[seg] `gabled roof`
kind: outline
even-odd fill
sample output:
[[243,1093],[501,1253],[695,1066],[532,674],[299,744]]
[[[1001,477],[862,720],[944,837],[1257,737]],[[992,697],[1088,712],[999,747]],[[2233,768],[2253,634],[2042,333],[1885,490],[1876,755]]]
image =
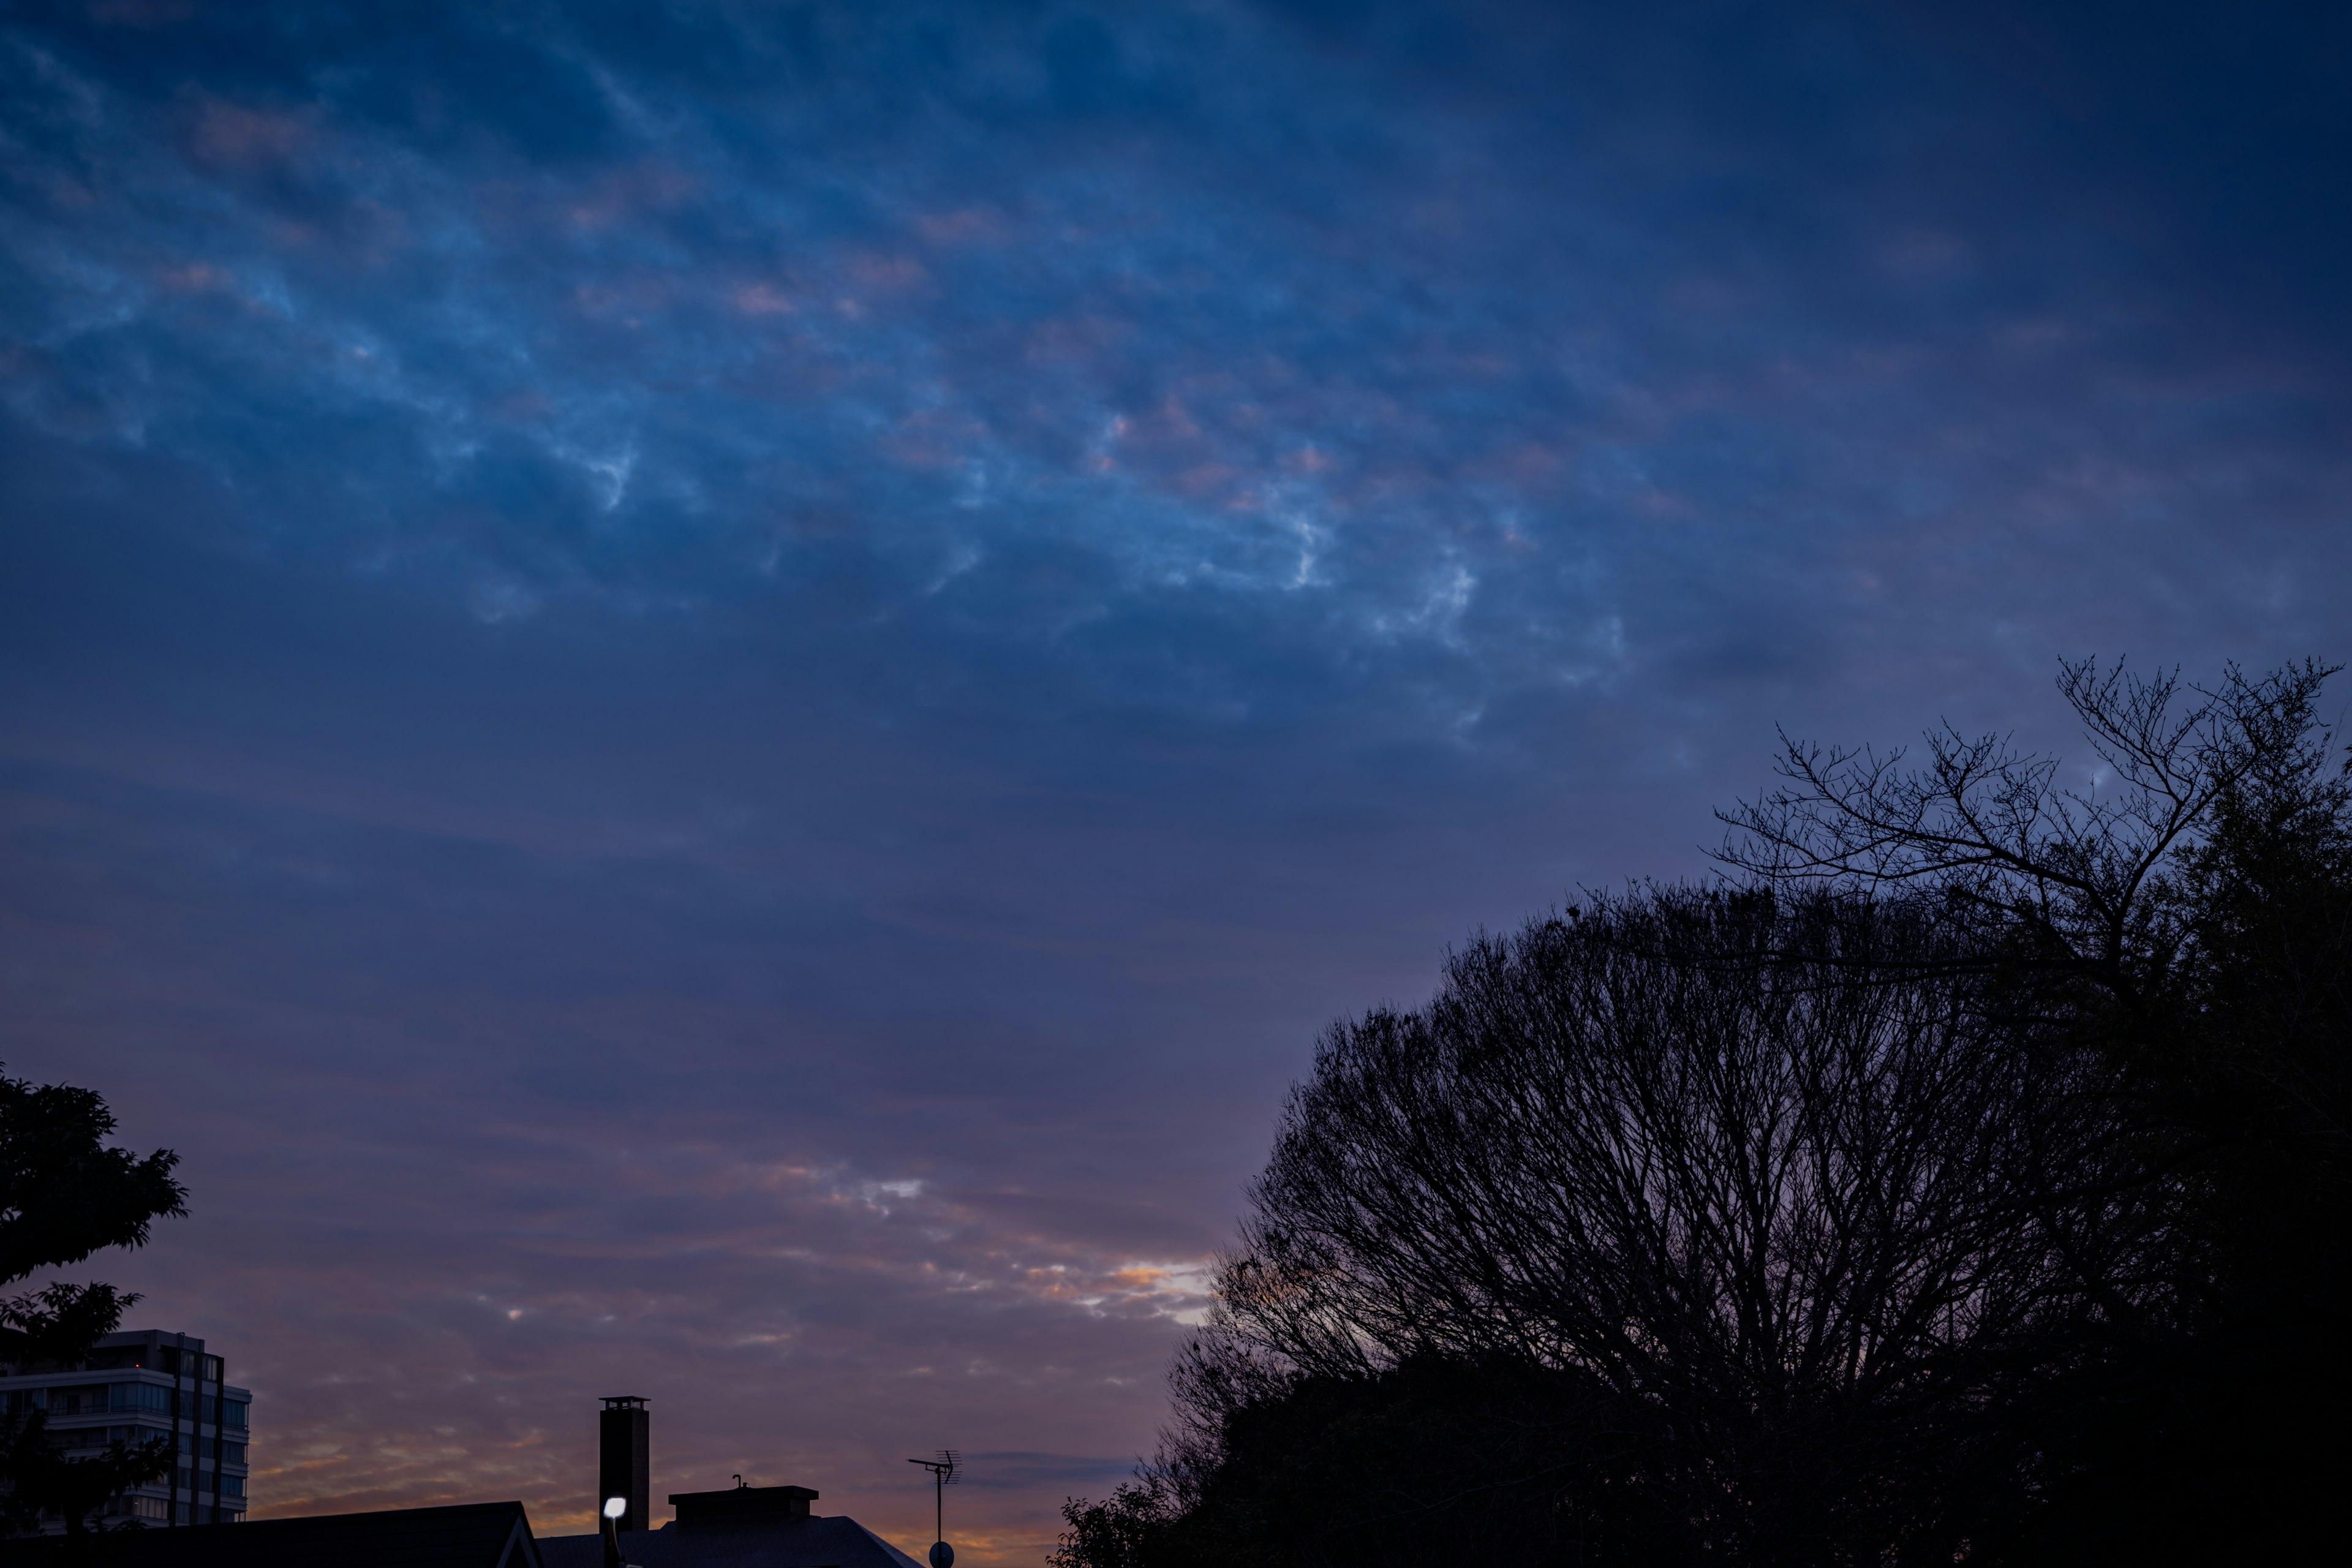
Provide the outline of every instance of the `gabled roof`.
[[88,1556],[72,1556],[67,1537],[6,1542],[5,1552],[12,1565],[87,1563],[89,1568],[546,1568],[521,1503],[509,1501],[185,1527],[107,1531],[87,1538]]

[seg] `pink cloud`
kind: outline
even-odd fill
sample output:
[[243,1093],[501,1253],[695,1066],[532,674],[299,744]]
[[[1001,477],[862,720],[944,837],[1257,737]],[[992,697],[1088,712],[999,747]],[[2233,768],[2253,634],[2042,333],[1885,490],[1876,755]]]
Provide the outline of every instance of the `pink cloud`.
[[220,166],[249,168],[291,159],[312,143],[313,131],[304,119],[291,114],[247,107],[219,99],[207,97],[197,109],[189,133],[190,149],[199,162]]
[[850,258],[846,268],[849,278],[862,288],[881,291],[900,291],[919,288],[929,280],[929,270],[919,261],[908,256],[874,252],[862,252]]
[[797,313],[798,308],[794,301],[766,283],[751,283],[738,287],[731,295],[732,305],[741,314],[757,317]]
[[702,193],[705,183],[690,171],[663,161],[646,160],[607,171],[570,199],[564,215],[575,227],[594,230],[609,228],[648,215],[672,211],[689,203]]
[[965,246],[997,242],[1009,238],[1013,226],[1004,215],[992,207],[967,207],[943,213],[921,215],[913,219],[917,233],[928,243],[940,247]]

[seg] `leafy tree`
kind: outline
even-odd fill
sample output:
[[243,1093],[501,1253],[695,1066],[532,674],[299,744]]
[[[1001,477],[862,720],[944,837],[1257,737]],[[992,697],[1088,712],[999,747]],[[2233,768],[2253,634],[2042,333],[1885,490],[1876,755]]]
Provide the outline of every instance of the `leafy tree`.
[[[105,1247],[143,1246],[155,1218],[184,1214],[184,1190],[173,1175],[177,1155],[160,1150],[142,1158],[105,1143],[117,1124],[100,1094],[67,1085],[40,1086],[0,1076],[0,1289],[19,1283],[43,1269],[77,1266]],[[46,1430],[45,1412],[0,1413],[0,1527],[16,1533],[35,1530],[44,1510],[62,1513],[70,1532],[79,1533],[99,1507],[121,1490],[163,1472],[172,1461],[163,1440],[133,1447],[117,1443],[93,1458],[67,1458]],[[105,1284],[58,1284],[0,1299],[0,1363],[20,1368],[74,1367],[88,1357],[98,1338],[118,1327],[122,1310],[137,1300]]]

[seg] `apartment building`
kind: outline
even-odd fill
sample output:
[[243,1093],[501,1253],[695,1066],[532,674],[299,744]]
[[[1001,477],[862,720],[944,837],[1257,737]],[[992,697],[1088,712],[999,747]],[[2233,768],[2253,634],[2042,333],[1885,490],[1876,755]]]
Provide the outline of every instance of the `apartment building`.
[[[36,1409],[47,1412],[48,1431],[68,1452],[101,1450],[116,1439],[134,1444],[159,1437],[171,1439],[176,1461],[168,1473],[108,1502],[104,1517],[138,1519],[152,1526],[241,1521],[246,1511],[250,1392],[226,1383],[223,1360],[207,1352],[203,1339],[176,1332],[144,1331],[106,1335],[80,1365],[63,1368],[0,1367],[0,1409],[14,1415]],[[61,1531],[61,1520],[44,1527]]]

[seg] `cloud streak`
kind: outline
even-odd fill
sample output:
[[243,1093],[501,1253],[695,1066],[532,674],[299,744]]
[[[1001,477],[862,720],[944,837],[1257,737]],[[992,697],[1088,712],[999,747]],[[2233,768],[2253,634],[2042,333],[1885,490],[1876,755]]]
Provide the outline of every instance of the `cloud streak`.
[[915,1546],[930,1500],[904,1455],[962,1447],[971,1562],[1036,1562],[1065,1491],[1100,1492],[1152,1438],[1165,1363],[1316,1029],[1333,1015],[1420,994],[1444,943],[1600,880],[1696,870],[1711,807],[1755,786],[1776,723],[1831,740],[1897,737],[1938,716],[2056,741],[2046,679],[2062,654],[2256,663],[2343,647],[2347,219],[2312,195],[2347,153],[2343,26],[2316,7],[2273,6],[2220,22],[2087,7],[1688,6],[1639,17],[1507,5],[204,7],[32,6],[0,28],[0,1009],[12,1070],[98,1084],[140,1138],[187,1152],[197,1216],[116,1272],[253,1375],[265,1511],[507,1494],[582,1522],[593,1396],[653,1395],[660,1478],[794,1479]]

